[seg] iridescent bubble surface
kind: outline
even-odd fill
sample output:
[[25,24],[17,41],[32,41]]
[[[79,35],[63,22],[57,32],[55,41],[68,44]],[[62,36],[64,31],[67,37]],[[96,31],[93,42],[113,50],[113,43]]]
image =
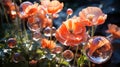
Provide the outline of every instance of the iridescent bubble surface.
[[62,54],[63,58],[67,61],[70,62],[74,57],[74,55],[72,51],[70,50],[65,50]]
[[38,41],[41,37],[41,33],[39,32],[34,32],[32,38],[34,39],[32,40]]
[[51,27],[46,27],[43,32],[45,33],[43,34],[47,37],[48,37],[52,36],[50,35],[55,36],[56,27],[55,29],[55,27],[49,28]]
[[106,62],[108,59],[109,61],[110,56],[111,58],[112,52],[112,47],[110,42],[107,38],[100,36],[97,36],[90,38],[87,43],[84,49],[85,49],[86,56],[88,57],[90,61],[94,63],[99,64]]

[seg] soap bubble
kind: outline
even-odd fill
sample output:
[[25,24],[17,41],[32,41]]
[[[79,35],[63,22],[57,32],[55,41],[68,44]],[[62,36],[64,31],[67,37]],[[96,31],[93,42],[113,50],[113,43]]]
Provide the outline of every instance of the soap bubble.
[[8,41],[8,47],[10,48],[14,48],[15,47],[17,43],[15,38],[9,38]]
[[55,36],[56,27],[55,29],[55,27],[49,28],[51,27],[46,27],[43,32],[45,33],[43,34],[47,37],[48,37],[52,36],[50,35]]
[[62,54],[63,58],[67,61],[70,62],[74,57],[74,55],[72,51],[70,50],[65,50]]
[[110,41],[104,37],[100,36],[96,36],[91,38],[90,38],[87,43],[85,47],[85,52],[90,61],[97,64],[100,64],[105,62],[111,57],[112,53],[112,49]]
[[34,41],[36,41],[40,40],[41,36],[41,33],[39,32],[34,32],[32,37]]

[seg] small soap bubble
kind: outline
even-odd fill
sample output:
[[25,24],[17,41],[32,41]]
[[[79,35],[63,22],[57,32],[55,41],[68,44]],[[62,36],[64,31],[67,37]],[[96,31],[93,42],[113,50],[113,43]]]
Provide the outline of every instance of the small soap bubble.
[[69,61],[73,60],[74,56],[73,52],[70,50],[65,50],[62,54],[63,57],[66,61],[71,62]]

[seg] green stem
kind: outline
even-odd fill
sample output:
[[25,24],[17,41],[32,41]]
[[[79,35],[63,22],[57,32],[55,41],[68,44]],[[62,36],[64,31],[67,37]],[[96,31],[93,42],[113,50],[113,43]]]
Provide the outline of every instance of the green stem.
[[10,27],[10,25],[8,19],[7,13],[5,11],[5,7],[4,9],[3,3],[1,3],[3,11],[5,15],[5,17],[9,27]]
[[94,35],[94,26],[92,26],[91,37],[95,36]]
[[78,45],[75,53],[74,65],[75,65],[77,53],[78,51],[78,47],[79,47]]
[[67,15],[66,20],[69,19],[70,15]]

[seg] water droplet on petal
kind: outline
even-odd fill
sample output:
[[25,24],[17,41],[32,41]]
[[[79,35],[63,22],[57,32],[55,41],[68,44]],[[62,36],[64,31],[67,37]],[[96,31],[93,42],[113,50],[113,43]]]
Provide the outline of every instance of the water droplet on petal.
[[112,53],[112,49],[110,41],[106,38],[101,36],[97,36],[90,38],[88,41],[88,42],[85,47],[85,52],[90,61],[97,64],[100,64],[105,62],[111,57]]
[[70,62],[74,57],[74,55],[72,51],[70,50],[65,50],[62,54],[63,58],[67,61]]

